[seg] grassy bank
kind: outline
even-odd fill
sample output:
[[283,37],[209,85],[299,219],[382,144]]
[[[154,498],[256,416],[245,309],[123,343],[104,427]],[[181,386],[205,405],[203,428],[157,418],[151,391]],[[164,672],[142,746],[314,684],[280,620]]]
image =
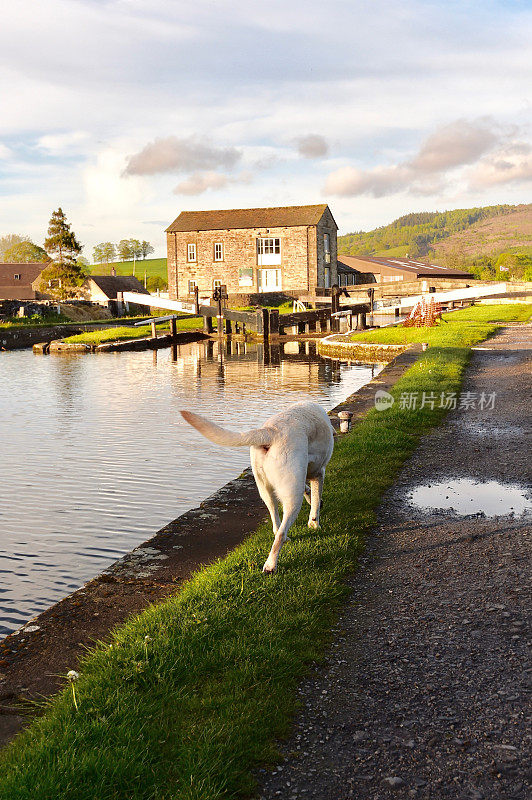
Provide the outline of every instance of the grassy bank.
[[[64,341],[68,343],[79,343],[99,345],[105,342],[131,340],[151,336],[151,325],[144,325],[139,327],[118,327],[101,330],[94,330],[66,338]],[[202,318],[187,316],[177,320],[177,331],[184,331],[201,329],[203,324]],[[162,333],[169,332],[169,324],[162,324],[157,326],[157,332]]]
[[469,329],[484,324],[512,322],[524,322],[530,317],[532,304],[521,304],[491,305],[480,305],[462,309],[444,314],[441,323],[432,328],[405,328],[400,325],[361,332],[352,334],[349,338],[354,342],[361,342],[387,344],[409,344],[417,342],[426,342],[430,345],[443,346],[451,346],[455,340]]
[[[275,757],[273,738],[286,732],[296,704],[296,687],[311,661],[321,656],[340,603],[346,592],[345,579],[355,568],[366,528],[374,522],[377,503],[422,435],[439,422],[445,412],[439,408],[407,409],[396,403],[384,412],[371,411],[348,435],[338,440],[327,477],[321,531],[311,533],[305,526],[305,509],[282,553],[277,575],[266,578],[259,572],[271,543],[271,526],[264,524],[227,558],[197,573],[174,597],[153,606],[115,631],[108,644],[99,646],[79,667],[80,679],[75,683],[77,710],[69,686],[47,705],[44,714],[0,755],[0,799],[5,800],[127,800],[211,800],[249,793],[253,788],[251,769],[259,762]],[[433,333],[433,345],[397,383],[392,392],[458,392],[471,347],[495,330],[503,308],[499,306],[479,315],[480,308],[461,315],[459,324],[441,325]],[[503,311],[507,319],[523,318],[524,312],[513,306]]]

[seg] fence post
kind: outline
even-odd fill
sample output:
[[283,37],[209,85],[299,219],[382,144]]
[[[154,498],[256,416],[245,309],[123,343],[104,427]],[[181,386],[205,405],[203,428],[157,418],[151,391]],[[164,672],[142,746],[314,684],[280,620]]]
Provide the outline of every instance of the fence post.
[[262,331],[264,339],[265,347],[267,347],[269,338],[270,330],[270,314],[269,309],[263,307],[262,312]]
[[177,336],[177,322],[175,317],[171,317],[173,318],[170,321],[170,331],[172,339],[175,339]]
[[279,309],[271,309],[269,313],[269,330],[271,336],[275,336],[279,335]]

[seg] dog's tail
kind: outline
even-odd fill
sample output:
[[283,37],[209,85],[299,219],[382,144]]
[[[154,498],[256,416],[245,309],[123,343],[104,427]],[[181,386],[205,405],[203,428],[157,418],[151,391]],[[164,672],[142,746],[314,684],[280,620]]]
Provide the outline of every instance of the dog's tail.
[[186,421],[200,432],[204,436],[211,441],[217,444],[230,447],[251,446],[264,446],[268,447],[272,443],[274,435],[274,431],[267,428],[260,428],[241,433],[230,431],[210,422],[207,418],[189,411],[181,410],[181,414]]

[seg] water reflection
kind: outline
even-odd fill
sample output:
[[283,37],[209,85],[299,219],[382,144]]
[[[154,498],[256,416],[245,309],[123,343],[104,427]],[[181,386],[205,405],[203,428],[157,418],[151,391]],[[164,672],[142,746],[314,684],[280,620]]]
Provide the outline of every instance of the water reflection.
[[179,408],[190,408],[211,417],[220,424],[237,427],[253,427],[296,400],[312,398],[328,409],[367,382],[378,368],[349,365],[317,356],[313,342],[291,343],[282,348],[232,341],[225,345],[210,340],[157,351],[37,358],[29,351],[10,351],[0,355],[0,532],[0,635],[13,629],[89,579],[179,514],[194,506],[241,471],[249,462],[248,451],[219,448],[201,437],[180,419]]

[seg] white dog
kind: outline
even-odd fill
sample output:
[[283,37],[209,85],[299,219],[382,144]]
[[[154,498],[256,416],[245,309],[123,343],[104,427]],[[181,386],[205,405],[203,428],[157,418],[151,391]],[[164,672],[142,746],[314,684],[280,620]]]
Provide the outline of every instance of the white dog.
[[[271,516],[275,539],[262,571],[268,573],[275,572],[280,551],[290,528],[298,517],[304,497],[311,505],[308,527],[317,529],[319,525],[319,515],[325,470],[333,451],[333,428],[326,413],[319,404],[311,402],[300,402],[267,420],[262,427],[242,433],[233,432],[217,426],[204,417],[188,411],[180,411],[185,420],[211,441],[229,447],[249,446],[252,468],[260,496],[265,503]],[[279,501],[284,509],[281,523],[278,508]],[[306,492],[306,480],[310,483],[310,498]]]

